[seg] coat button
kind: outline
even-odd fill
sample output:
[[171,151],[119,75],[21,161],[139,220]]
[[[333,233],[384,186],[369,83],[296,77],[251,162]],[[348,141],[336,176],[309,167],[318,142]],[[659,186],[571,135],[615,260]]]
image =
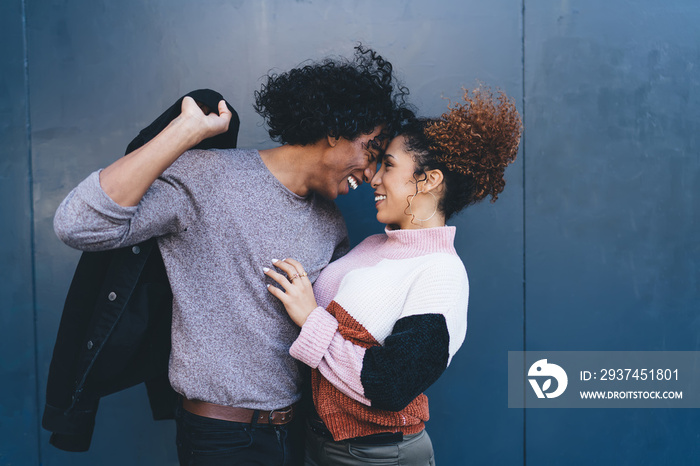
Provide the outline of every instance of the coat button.
[[87,342],[87,349],[89,350],[93,348],[93,346],[94,346],[92,341],[91,340]]
[[139,254],[140,252],[140,247],[138,246],[133,246],[132,249],[133,254]]
[[117,297],[116,293],[114,292],[110,292],[108,296],[109,301],[114,301]]

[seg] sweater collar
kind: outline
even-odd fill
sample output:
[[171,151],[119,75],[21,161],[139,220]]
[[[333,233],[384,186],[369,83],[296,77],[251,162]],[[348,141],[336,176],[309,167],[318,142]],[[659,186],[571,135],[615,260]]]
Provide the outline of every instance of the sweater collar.
[[417,229],[406,229],[390,230],[385,227],[386,240],[382,248],[383,255],[388,258],[393,259],[398,259],[414,257],[432,253],[440,253],[457,254],[454,245],[454,240],[456,231],[456,227],[452,226],[446,226],[442,227]]

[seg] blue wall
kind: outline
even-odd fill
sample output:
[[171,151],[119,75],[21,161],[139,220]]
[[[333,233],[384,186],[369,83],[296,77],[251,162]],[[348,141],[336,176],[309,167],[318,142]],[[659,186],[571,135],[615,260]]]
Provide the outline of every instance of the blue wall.
[[[471,290],[468,339],[443,377],[430,390],[432,420],[428,424],[439,464],[689,465],[700,457],[700,415],[697,410],[519,410],[507,408],[507,350],[700,350],[700,217],[700,27],[700,5],[695,1],[564,0],[556,2],[522,0],[464,1],[220,1],[6,0],[0,3],[0,207],[4,221],[0,225],[0,429],[0,465],[176,464],[173,424],[151,421],[144,388],[139,386],[102,400],[91,452],[71,455],[51,447],[39,425],[48,367],[65,294],[79,254],[56,240],[50,223],[57,204],[85,175],[119,157],[128,141],[178,96],[196,87],[218,88],[241,113],[240,147],[271,147],[259,117],[252,110],[252,95],[269,69],[286,70],[309,58],[350,53],[357,40],[373,46],[394,63],[422,114],[441,114],[447,98],[459,98],[461,86],[473,86],[477,80],[500,87],[515,98],[524,117],[526,130],[519,159],[507,172],[508,186],[497,203],[473,206],[451,222],[459,227],[457,248],[469,271]],[[382,228],[375,222],[370,190],[364,187],[340,201],[355,241]]]
[[[700,28],[700,3],[693,1],[660,2],[648,0],[629,2],[590,0],[559,2],[555,5],[525,1],[525,109],[527,118],[525,144],[525,296],[526,348],[530,350],[638,350],[655,351],[700,350]],[[687,409],[526,410],[526,447],[528,464],[684,465],[700,462],[700,411]]]

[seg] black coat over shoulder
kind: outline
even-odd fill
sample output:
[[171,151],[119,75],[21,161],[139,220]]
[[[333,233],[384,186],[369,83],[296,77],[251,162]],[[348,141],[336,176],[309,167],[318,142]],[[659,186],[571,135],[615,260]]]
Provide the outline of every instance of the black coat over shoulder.
[[[65,301],[48,377],[45,408],[41,424],[52,433],[49,443],[65,451],[85,451],[89,449],[100,398],[145,381],[154,419],[173,419],[177,398],[168,381],[168,362],[171,344],[170,333],[172,310],[172,294],[156,239],[152,238],[136,245],[109,251],[82,253]],[[181,97],[127,146],[127,154],[149,141],[180,113]],[[236,148],[239,123],[237,112],[229,105],[233,115],[228,132],[203,141],[196,148]],[[217,92],[205,89],[186,94],[214,111],[223,97]]]

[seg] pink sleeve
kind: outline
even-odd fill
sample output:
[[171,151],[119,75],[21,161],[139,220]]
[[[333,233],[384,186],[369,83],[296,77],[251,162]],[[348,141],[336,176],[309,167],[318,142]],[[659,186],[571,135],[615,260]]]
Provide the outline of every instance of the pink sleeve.
[[299,336],[290,349],[290,355],[311,367],[319,370],[324,377],[344,394],[368,406],[372,403],[364,395],[364,389],[361,382],[361,373],[365,349],[344,339],[338,330],[338,323],[336,319],[321,307],[318,307],[310,314],[302,328]]

